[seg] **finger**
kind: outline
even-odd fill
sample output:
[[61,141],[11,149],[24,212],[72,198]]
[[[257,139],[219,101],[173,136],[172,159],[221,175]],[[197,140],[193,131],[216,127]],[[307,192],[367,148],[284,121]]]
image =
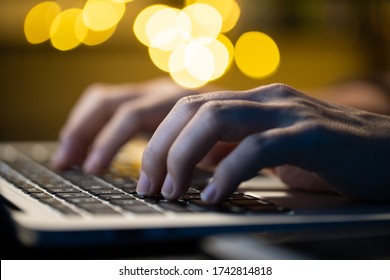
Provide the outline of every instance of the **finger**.
[[119,149],[130,139],[137,133],[139,132],[144,125],[145,118],[147,118],[148,108],[143,105],[142,102],[132,101],[119,107],[115,114],[97,136],[93,144],[90,152],[83,166],[83,170],[87,173],[99,173],[105,170]]
[[[154,134],[144,152],[142,162],[142,170],[139,182],[136,190],[141,194],[143,194],[159,192],[166,176],[168,151],[180,133],[202,105],[210,101],[227,100],[242,100],[266,103],[274,103],[275,107],[280,105],[274,100],[287,96],[289,89],[282,85],[271,85],[262,87],[251,91],[235,92],[218,92],[186,97],[181,99],[174,107],[166,118],[160,125]],[[248,123],[254,124],[254,119],[247,118]],[[283,109],[286,110],[285,102],[282,102]],[[262,123],[271,125],[268,120]],[[280,121],[274,117],[273,121]],[[283,120],[290,121],[290,117]],[[242,124],[236,127],[239,130]],[[274,95],[266,93],[275,93]]]
[[81,164],[85,157],[89,147],[95,136],[105,124],[117,107],[125,100],[130,98],[134,98],[135,94],[132,96],[128,95],[131,85],[122,85],[113,87],[100,85],[96,85],[89,88],[85,93],[72,111],[61,133],[59,146],[52,160],[53,167],[57,169],[64,169],[74,164]]
[[[253,133],[281,125],[273,121],[279,122],[280,118],[276,117],[280,112],[270,107],[265,107],[259,103],[247,101],[229,101],[217,101],[209,102],[203,105],[179,135],[171,147],[167,159],[167,167],[170,178],[162,187],[162,194],[169,199],[174,199],[179,197],[188,189],[195,166],[212,148],[220,140],[226,142],[236,142]],[[268,120],[266,122],[258,120]]]
[[218,142],[197,165],[199,168],[207,170],[213,170],[223,158],[227,156],[236,146],[236,144],[230,143]]
[[170,147],[186,124],[197,111],[200,106],[204,103],[204,95],[193,95],[180,99],[156,130],[144,151],[142,159],[142,169],[137,187],[137,192],[142,195],[146,194],[159,193],[162,185],[166,176],[166,168],[167,155]]
[[230,194],[236,190],[240,183],[254,176],[261,168],[278,166],[283,164],[287,164],[301,162],[304,152],[307,147],[304,140],[304,134],[300,128],[296,126],[280,128],[273,129],[260,133],[251,135],[246,138],[218,165],[214,174],[212,182],[205,189],[202,194],[202,199],[210,203],[217,203],[222,201],[227,198]]

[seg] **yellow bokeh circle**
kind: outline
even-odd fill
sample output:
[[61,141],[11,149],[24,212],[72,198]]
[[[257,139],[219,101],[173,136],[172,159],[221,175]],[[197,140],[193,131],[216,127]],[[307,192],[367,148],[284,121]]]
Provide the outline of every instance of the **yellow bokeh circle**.
[[61,11],[60,6],[56,2],[52,1],[48,1],[39,4],[35,6],[30,10],[25,19],[24,26],[24,30],[26,38],[28,42],[33,44],[37,44],[41,43],[50,39],[50,28],[53,21],[58,15]]
[[125,7],[126,7],[124,2],[117,2],[110,0],[88,0],[85,5],[83,9],[83,16],[84,24],[90,29],[94,31],[101,31],[109,29],[117,25],[122,18],[125,12]]
[[54,20],[51,26],[50,33],[51,43],[56,49],[64,51],[72,49],[78,46],[81,42],[80,38],[78,38],[75,31],[76,29],[76,23],[78,18],[82,12],[83,9],[73,8],[64,11],[59,14]]
[[280,62],[280,53],[277,45],[271,37],[264,33],[253,31],[251,32],[247,32],[240,36],[235,46],[235,60],[238,67],[244,74],[252,78],[265,78],[273,74],[278,69]]

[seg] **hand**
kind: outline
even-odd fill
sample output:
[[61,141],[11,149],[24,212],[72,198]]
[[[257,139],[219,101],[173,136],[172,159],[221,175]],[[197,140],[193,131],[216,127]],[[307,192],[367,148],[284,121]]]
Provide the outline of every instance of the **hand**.
[[144,152],[140,179],[137,188],[140,194],[162,193],[167,199],[175,199],[186,193],[194,168],[218,141],[239,144],[236,148],[218,164],[212,181],[203,192],[202,198],[211,203],[220,202],[233,192],[241,182],[250,178],[263,168],[271,168],[287,164],[298,167],[313,174],[340,193],[353,198],[368,199],[390,199],[390,176],[388,176],[388,160],[390,156],[390,117],[378,115],[355,109],[318,100],[307,96],[287,86],[277,84],[242,92],[219,92],[182,98],[157,129]]
[[61,133],[59,147],[52,161],[53,168],[61,170],[68,168],[73,165],[83,165],[83,169],[89,173],[99,173],[106,168],[120,147],[139,132],[144,131],[153,132],[179,98],[194,92],[179,87],[168,78],[161,78],[139,84],[106,85],[100,84],[91,86],[87,89],[71,113]]

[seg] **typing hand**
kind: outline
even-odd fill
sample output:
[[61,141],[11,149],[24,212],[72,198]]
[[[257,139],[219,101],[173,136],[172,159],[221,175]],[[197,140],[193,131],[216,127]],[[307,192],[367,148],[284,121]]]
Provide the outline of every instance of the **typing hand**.
[[85,172],[96,173],[103,171],[108,165],[120,147],[138,133],[144,131],[153,132],[179,98],[194,92],[179,87],[168,78],[161,78],[138,84],[105,85],[101,84],[90,86],[84,93],[72,111],[61,133],[59,147],[51,162],[55,169],[65,169],[75,164],[82,165]]
[[390,199],[390,188],[386,188],[390,183],[387,167],[387,163],[390,156],[390,118],[347,107],[318,100],[307,96],[285,85],[271,85],[243,92],[219,92],[182,98],[175,106],[155,132],[144,152],[141,174],[137,189],[140,194],[161,193],[168,199],[179,198],[187,190],[195,165],[200,162],[218,141],[239,144],[236,148],[217,165],[212,182],[203,192],[203,199],[211,203],[216,203],[224,199],[234,191],[241,182],[254,176],[258,170],[267,167],[271,168],[287,164],[295,166],[313,174],[340,193],[350,197],[368,199]]

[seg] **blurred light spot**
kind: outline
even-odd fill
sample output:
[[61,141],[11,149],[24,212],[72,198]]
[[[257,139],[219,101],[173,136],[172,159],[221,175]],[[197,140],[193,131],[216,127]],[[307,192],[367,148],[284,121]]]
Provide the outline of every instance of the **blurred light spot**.
[[36,44],[41,43],[49,39],[50,39],[50,27],[53,21],[56,17],[61,11],[60,6],[56,2],[52,1],[48,1],[39,4],[35,6],[30,10],[25,19],[24,26],[24,30],[26,38],[29,43]]
[[124,2],[116,2],[109,0],[88,0],[85,5],[83,11],[83,19],[86,26],[90,29],[94,31],[101,31],[109,29],[117,25],[122,18],[125,12],[125,6]]
[[75,33],[77,38],[84,44],[90,46],[92,46],[100,44],[104,42],[110,38],[116,29],[116,25],[113,27],[109,29],[102,31],[94,31],[88,28],[84,23],[83,19],[83,15],[84,14],[80,13],[76,21],[75,26]]
[[230,39],[224,35],[222,34],[220,34],[217,39],[217,40],[223,44],[228,52],[229,58],[228,64],[227,68],[229,68],[231,66],[234,59],[234,46]]
[[112,2],[123,3],[128,3],[133,1],[135,0],[111,0]]
[[209,80],[213,80],[217,79],[223,75],[226,71],[228,68],[230,59],[229,56],[229,52],[227,48],[221,41],[217,40],[213,40],[209,43],[205,45],[210,51],[212,53],[214,64],[213,62],[214,66],[213,72]]
[[168,8],[168,6],[164,5],[156,4],[158,5],[153,5],[146,8],[140,12],[136,18],[133,26],[133,30],[138,40],[143,44],[147,46],[151,45],[150,44],[150,41],[146,33],[146,26],[149,20],[155,13],[164,9]]
[[222,26],[222,18],[220,14],[216,9],[209,5],[203,4],[194,4],[184,8],[182,11],[188,15],[192,23],[192,28],[191,32],[192,38],[200,38],[205,37],[216,38],[219,34],[221,30]]
[[208,82],[206,81],[199,80],[195,78],[185,69],[184,70],[177,72],[170,72],[170,74],[173,80],[178,84],[186,88],[197,88],[202,86],[206,84]]
[[82,12],[82,9],[72,8],[74,9],[69,9],[62,12],[55,18],[51,26],[50,32],[51,42],[54,47],[60,50],[64,51],[72,49],[78,46],[82,42],[76,35],[75,28],[76,30],[76,23],[77,19]]
[[209,5],[216,9],[219,12],[221,16],[223,21],[222,25],[221,32],[227,32],[234,28],[240,16],[241,11],[239,6],[237,2],[234,0],[186,0],[186,5],[191,5],[197,3],[201,3]]
[[189,35],[191,30],[191,21],[189,17],[178,9],[170,8],[165,8],[165,9],[155,12],[150,18],[147,23],[146,28],[146,34],[151,47],[158,48],[164,50],[173,50],[179,46],[185,43],[189,39]]
[[179,72],[185,70],[185,65],[184,63],[185,59],[186,45],[184,45],[177,48],[171,53],[168,64],[168,68],[170,73],[174,73]]
[[149,55],[151,59],[155,66],[156,66],[163,71],[168,72],[169,72],[169,60],[172,52],[170,51],[165,51],[157,48],[149,47]]
[[274,73],[278,68],[280,61],[280,56],[278,48],[276,44],[271,37],[263,33],[254,31],[245,33],[238,39],[235,48],[235,60],[238,67],[245,75],[254,78],[264,78]]
[[200,41],[201,40],[195,40],[188,44],[185,51],[184,62],[185,67],[192,76],[198,80],[208,82],[212,77],[214,72],[215,66],[215,61],[213,53],[207,46]]

